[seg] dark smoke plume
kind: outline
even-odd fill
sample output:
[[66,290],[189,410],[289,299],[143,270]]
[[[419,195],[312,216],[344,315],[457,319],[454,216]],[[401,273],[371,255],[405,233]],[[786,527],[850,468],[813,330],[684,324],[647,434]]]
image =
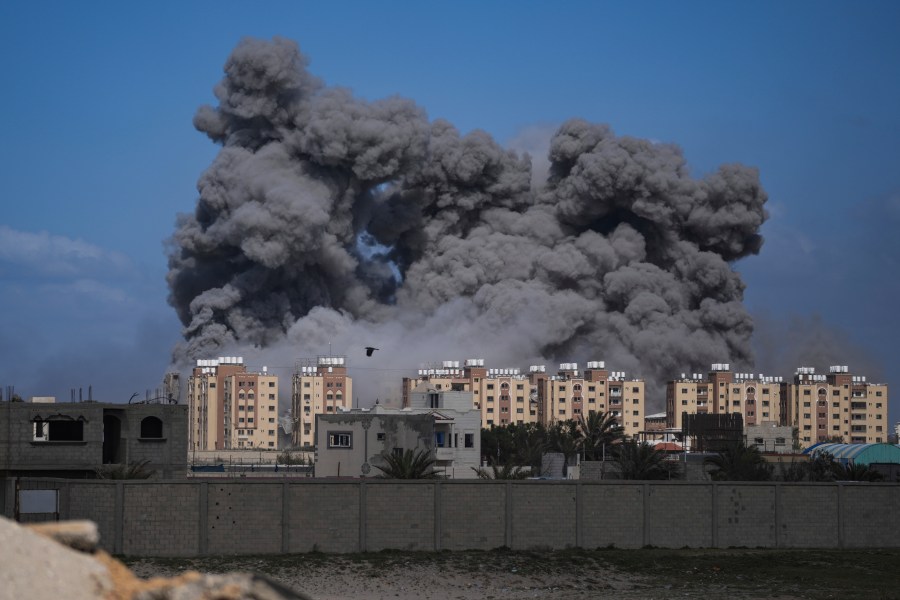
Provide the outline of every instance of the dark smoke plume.
[[183,323],[186,342],[175,358],[215,357],[227,348],[280,348],[292,357],[313,355],[332,342],[336,349],[378,345],[382,368],[414,368],[424,361],[481,356],[500,366],[524,366],[535,360],[607,360],[612,367],[659,382],[690,366],[707,368],[710,362],[750,363],[752,322],[742,303],[744,285],[729,263],[759,251],[766,196],[755,169],[730,164],[699,180],[691,177],[679,147],[615,135],[608,127],[574,119],[563,124],[550,142],[547,182],[532,186],[530,157],[502,148],[483,130],[462,135],[446,120],[429,121],[423,109],[400,97],[367,103],[343,89],[328,88],[306,71],[307,61],[292,41],[243,39],[225,64],[225,78],[215,87],[218,107],[202,106],[193,123],[223,148],[200,180],[196,212],[180,216],[169,259],[170,300]]

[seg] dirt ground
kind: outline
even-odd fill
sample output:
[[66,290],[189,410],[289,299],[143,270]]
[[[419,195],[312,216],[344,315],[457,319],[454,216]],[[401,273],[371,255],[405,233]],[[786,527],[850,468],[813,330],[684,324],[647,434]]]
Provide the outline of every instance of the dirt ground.
[[249,571],[263,574],[317,600],[360,599],[411,600],[449,600],[550,598],[566,600],[593,598],[613,598],[622,600],[688,598],[753,600],[757,599],[900,599],[900,550],[835,551],[713,550],[607,550],[592,551],[528,552],[507,551],[419,553],[387,552],[351,555],[312,554],[241,557],[207,557],[200,559],[123,559],[138,577],[172,576],[190,569],[208,573]]

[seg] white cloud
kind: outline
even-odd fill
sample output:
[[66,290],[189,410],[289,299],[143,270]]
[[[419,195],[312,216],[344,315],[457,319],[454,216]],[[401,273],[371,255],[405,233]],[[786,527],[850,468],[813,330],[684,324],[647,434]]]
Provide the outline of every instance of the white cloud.
[[120,288],[108,285],[99,281],[91,279],[78,279],[68,283],[43,285],[40,289],[47,293],[54,294],[62,298],[69,298],[73,300],[77,297],[107,304],[122,305],[135,305],[136,301],[129,293]]
[[5,225],[0,225],[0,261],[24,267],[42,274],[70,276],[74,276],[97,269],[108,269],[121,270],[127,268],[131,262],[123,253],[107,250],[83,240],[54,235],[44,231],[36,233],[16,230]]

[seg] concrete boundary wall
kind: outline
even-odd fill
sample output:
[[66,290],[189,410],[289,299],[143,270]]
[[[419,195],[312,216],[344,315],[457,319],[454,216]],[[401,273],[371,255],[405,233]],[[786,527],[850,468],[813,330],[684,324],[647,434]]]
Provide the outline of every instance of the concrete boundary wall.
[[[307,479],[283,481],[97,481],[23,478],[4,480],[4,513],[11,518],[15,515],[16,485],[21,489],[58,489],[60,519],[89,519],[98,523],[103,548],[115,554],[139,556],[188,556],[218,554],[263,554],[311,552],[349,553],[391,549],[428,551],[509,548],[516,550],[615,547],[627,548],[654,547],[853,548],[900,547],[900,484],[841,483],[837,484],[781,483],[522,481],[441,480],[417,481]],[[42,517],[26,514],[27,521]]]

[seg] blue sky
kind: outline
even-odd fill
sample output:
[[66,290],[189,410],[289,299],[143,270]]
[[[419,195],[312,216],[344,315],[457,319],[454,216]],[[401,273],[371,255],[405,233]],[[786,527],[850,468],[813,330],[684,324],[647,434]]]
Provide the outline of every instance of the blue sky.
[[[696,176],[733,161],[757,166],[770,199],[763,252],[735,264],[747,283],[746,303],[760,324],[767,347],[779,352],[806,328],[847,343],[846,365],[900,389],[895,343],[900,337],[895,298],[900,294],[900,114],[900,2],[774,2],[644,2],[264,3],[85,3],[5,2],[0,9],[0,49],[4,58],[4,92],[0,97],[0,185],[4,206],[0,232],[0,385],[14,385],[20,394],[69,396],[69,389],[93,385],[95,397],[116,402],[159,385],[180,327],[166,300],[164,240],[173,233],[176,214],[193,210],[197,179],[218,151],[190,122],[198,105],[215,102],[212,91],[228,55],[241,36],[296,39],[318,76],[370,100],[396,94],[416,100],[432,118],[445,117],[464,132],[481,127],[506,144],[531,127],[545,132],[571,116],[610,124],[616,132],[679,144]],[[891,421],[900,418],[896,399]]]

